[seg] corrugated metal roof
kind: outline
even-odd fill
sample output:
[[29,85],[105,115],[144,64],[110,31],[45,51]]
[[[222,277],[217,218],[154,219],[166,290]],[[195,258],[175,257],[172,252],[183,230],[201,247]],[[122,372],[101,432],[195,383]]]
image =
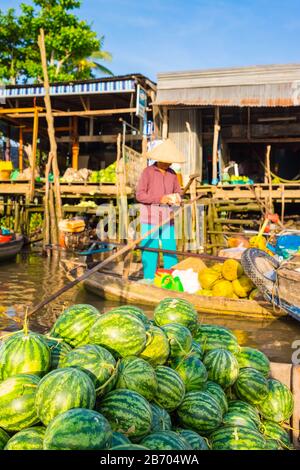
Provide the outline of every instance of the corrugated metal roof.
[[238,68],[191,71],[158,74],[158,88],[156,104],[163,105],[192,105],[205,106],[209,105],[228,106],[271,107],[284,106],[300,106],[300,64],[289,65],[258,66]]

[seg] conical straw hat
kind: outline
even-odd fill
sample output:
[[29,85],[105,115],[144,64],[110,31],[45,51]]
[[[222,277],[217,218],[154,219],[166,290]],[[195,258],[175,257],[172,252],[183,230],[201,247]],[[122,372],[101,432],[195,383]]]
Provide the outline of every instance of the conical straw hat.
[[162,143],[158,145],[153,149],[147,153],[147,158],[159,162],[168,163],[172,164],[173,163],[184,163],[185,159],[184,155],[178,150],[176,146],[171,139],[167,139]]

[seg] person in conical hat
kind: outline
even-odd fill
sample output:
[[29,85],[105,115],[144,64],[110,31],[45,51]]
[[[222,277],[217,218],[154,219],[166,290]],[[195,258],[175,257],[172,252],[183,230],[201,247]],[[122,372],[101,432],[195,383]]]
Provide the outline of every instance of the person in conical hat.
[[[137,186],[136,195],[137,202],[141,203],[140,214],[141,236],[145,234],[168,218],[179,204],[180,206],[182,191],[176,173],[169,167],[174,163],[184,163],[184,157],[171,140],[169,139],[161,142],[147,153],[147,158],[156,162],[144,169]],[[158,249],[161,245],[162,249],[173,251],[176,250],[176,245],[174,225],[174,220],[167,224],[141,242],[141,246],[145,247]],[[158,258],[158,253],[142,251],[142,261],[145,279],[153,281],[156,273]],[[176,255],[164,254],[164,269],[171,269],[178,261]]]

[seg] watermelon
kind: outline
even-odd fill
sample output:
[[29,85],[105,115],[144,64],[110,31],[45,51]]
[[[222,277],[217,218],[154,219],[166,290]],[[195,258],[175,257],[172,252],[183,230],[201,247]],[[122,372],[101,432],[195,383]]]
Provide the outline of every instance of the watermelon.
[[189,444],[193,450],[209,450],[209,447],[208,442],[206,438],[204,438],[194,431],[189,430],[180,428],[175,428],[175,432],[181,435]]
[[154,402],[169,412],[173,411],[179,406],[183,399],[185,394],[185,387],[183,382],[180,376],[177,372],[170,368],[166,366],[158,366],[155,370],[157,378],[158,385],[157,392],[154,398]]
[[261,429],[263,434],[267,440],[274,440],[281,448],[288,449],[292,448],[291,440],[290,439],[289,432],[277,423],[271,421],[265,420],[262,423]]
[[163,331],[159,328],[152,325],[149,331],[151,338],[146,347],[140,355],[141,358],[146,360],[153,366],[161,365],[165,364],[169,356],[170,351],[169,342],[167,337]]
[[255,369],[251,368],[243,368],[240,372],[237,380],[234,385],[234,390],[236,394],[240,399],[249,403],[255,405],[263,401],[266,397],[268,393],[268,380],[262,373]]
[[239,400],[229,401],[228,409],[227,413],[223,416],[223,423],[227,425],[238,425],[236,426],[244,425],[248,427],[252,428],[256,430],[260,430],[261,424],[260,417],[258,412],[256,408],[250,404]]
[[111,311],[100,316],[91,329],[90,334],[90,343],[101,345],[111,351],[115,355],[119,357],[123,357],[135,355],[139,355],[144,349],[146,345],[146,332],[145,327],[142,321],[134,315],[124,312]]
[[0,346],[0,378],[4,380],[9,377],[20,374],[25,374],[42,376],[50,370],[51,357],[50,350],[43,336],[36,333],[21,331],[5,339]]
[[159,303],[155,309],[154,314],[154,320],[156,325],[162,327],[160,326],[166,325],[172,323],[180,324],[186,327],[193,333],[197,330],[198,322],[198,316],[197,312],[194,307],[191,303],[183,299],[165,298]]
[[125,312],[134,315],[142,321],[146,329],[150,329],[150,324],[149,320],[144,312],[141,308],[135,306],[127,305],[123,305],[109,310],[110,314],[112,311],[117,312]]
[[3,450],[6,444],[10,438],[10,437],[4,430],[0,428],[0,450]]
[[150,403],[150,404],[152,411],[152,416],[151,433],[162,431],[171,430],[172,426],[171,418],[168,412],[164,409],[157,405],[153,403]]
[[119,366],[119,371],[116,388],[124,388],[138,392],[140,394],[149,401],[153,399],[157,391],[158,384],[155,372],[152,366],[144,360],[135,356],[129,356],[122,359]]
[[58,338],[52,338],[46,335],[44,338],[50,350],[51,356],[50,370],[53,370],[57,368],[60,362],[65,356],[67,354],[72,350],[71,346],[70,346],[62,340]]
[[118,451],[142,451],[147,450],[149,449],[145,447],[140,445],[134,444],[122,444],[124,445],[115,446],[117,447],[112,447],[111,450]]
[[216,400],[220,406],[222,411],[222,414],[226,413],[228,409],[228,404],[226,395],[224,391],[221,386],[216,383],[212,381],[207,381],[204,386],[203,392],[204,391],[209,392]]
[[37,389],[40,379],[38,376],[26,374],[19,374],[0,382],[0,427],[7,431],[19,431],[35,424],[39,421],[34,406]]
[[169,324],[162,327],[162,329],[166,335],[169,341],[170,349],[170,358],[182,357],[187,355],[191,348],[193,339],[191,333],[188,328],[182,325],[173,323],[175,324]]
[[63,312],[55,322],[49,334],[50,337],[63,339],[66,343],[75,348],[89,343],[89,331],[100,315],[99,311],[91,305],[85,304],[78,304],[67,308]]
[[149,403],[143,396],[133,391],[125,389],[118,389],[110,392],[103,398],[99,405],[99,412],[107,418],[113,430],[126,435],[131,440],[135,442],[141,439],[150,432],[152,421],[152,411]]
[[47,425],[57,416],[72,408],[86,408],[91,409],[95,406],[96,394],[94,384],[90,377],[84,372],[78,369],[72,368],[62,368],[51,372],[41,380],[38,386],[35,402],[35,408],[38,416],[43,424]]
[[100,396],[110,391],[115,386],[117,379],[116,361],[110,352],[101,346],[95,345],[86,345],[72,350],[61,360],[59,364],[61,368],[74,367],[81,369],[88,374],[93,381],[96,388],[97,395]]
[[238,377],[239,373],[239,368],[238,363],[234,355],[229,351],[225,349],[216,349],[212,350],[205,355],[203,362],[208,372],[208,379],[218,383],[224,390],[234,384]]
[[10,439],[5,446],[5,450],[43,450],[43,442],[46,428],[39,426],[28,428],[17,433],[12,437]]
[[196,356],[192,355],[183,358],[179,358],[171,361],[171,367],[179,374],[183,381],[187,392],[191,391],[202,390],[205,383],[206,383],[208,375],[207,371],[203,363]]
[[210,441],[212,446],[212,450],[264,450],[266,447],[266,441],[262,435],[254,429],[244,426],[224,426],[213,432],[210,437]]
[[123,434],[115,431],[115,432],[112,433],[111,449],[112,448],[125,444],[131,444],[129,439]]
[[191,349],[189,353],[190,354],[192,354],[196,355],[202,362],[204,355],[204,353],[202,349],[201,345],[194,340],[193,339]]
[[198,328],[196,333],[194,336],[194,340],[201,345],[204,352],[205,353],[215,349],[226,349],[234,354],[238,353],[240,348],[236,337],[230,330],[226,328],[208,324],[201,324]]
[[169,450],[192,450],[192,448],[189,444],[184,438],[184,437],[180,435],[173,431],[162,431],[150,434],[142,440],[141,445],[146,447],[151,450],[158,450],[162,451]]
[[294,401],[293,396],[291,392],[288,387],[277,380],[273,379],[269,379],[268,382],[269,391],[264,401],[260,402],[258,406],[259,411],[263,418],[272,421],[279,423],[289,420],[293,413],[294,407]]
[[105,450],[110,448],[112,440],[112,430],[106,418],[96,411],[82,408],[71,409],[63,413],[56,416],[47,427],[44,440],[44,450]]
[[270,362],[266,355],[262,352],[256,349],[248,347],[241,347],[239,352],[236,356],[239,364],[240,369],[247,368],[253,368],[259,371],[266,377],[268,377],[270,373]]
[[274,440],[275,439],[270,439],[266,437],[266,445],[264,450],[273,450],[271,451],[278,450],[284,450],[278,441]]
[[187,392],[183,401],[177,410],[180,425],[184,427],[195,431],[201,435],[205,436],[209,434],[220,426],[222,422],[222,411],[220,406],[216,399],[208,392],[203,392],[197,391],[195,392]]

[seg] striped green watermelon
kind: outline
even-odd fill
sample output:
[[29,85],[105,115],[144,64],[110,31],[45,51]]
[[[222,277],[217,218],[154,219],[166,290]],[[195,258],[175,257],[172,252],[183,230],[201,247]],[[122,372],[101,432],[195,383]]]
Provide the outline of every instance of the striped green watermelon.
[[174,323],[180,324],[186,327],[193,333],[196,331],[198,324],[198,316],[197,312],[194,307],[191,303],[183,299],[166,298],[160,302],[155,309],[154,314],[154,319],[157,326],[162,326],[167,324]]
[[264,420],[262,423],[261,430],[263,434],[267,440],[274,440],[280,447],[284,449],[288,449],[292,448],[292,444],[290,439],[289,432],[284,428],[277,423],[276,423],[272,421]]
[[110,313],[114,311],[115,312],[123,312],[128,313],[134,315],[140,319],[143,323],[147,331],[150,327],[150,322],[145,313],[141,308],[135,306],[127,305],[122,305],[124,306],[119,306],[108,311],[110,312]]
[[221,386],[216,383],[212,381],[207,381],[204,386],[203,392],[204,391],[209,392],[216,400],[220,406],[222,411],[222,414],[226,413],[228,409],[228,403],[226,395],[224,391]]
[[182,357],[186,356],[189,352],[191,348],[193,339],[191,333],[189,329],[182,325],[173,323],[174,324],[163,325],[162,329],[166,335],[169,341],[170,349],[170,358],[175,358]]
[[234,355],[229,351],[225,349],[216,349],[212,350],[205,355],[203,362],[208,372],[208,379],[218,383],[224,390],[234,384],[238,377],[239,373],[239,368],[238,363]]
[[152,411],[150,405],[146,399],[136,392],[125,389],[118,389],[112,391],[105,396],[99,405],[99,412],[107,418],[111,426],[113,431],[121,432],[134,442],[138,441],[150,432],[152,421]]
[[264,401],[259,404],[258,407],[260,413],[265,419],[279,423],[289,420],[293,413],[294,407],[294,401],[293,396],[291,392],[288,387],[277,380],[273,379],[269,379],[268,382],[269,391]]
[[173,411],[179,406],[183,399],[185,394],[185,387],[183,382],[180,376],[177,372],[170,368],[166,366],[158,366],[155,370],[157,378],[158,386],[157,392],[154,398],[154,402],[169,412]]
[[266,441],[263,436],[263,435],[256,431],[251,428],[244,426],[224,426],[213,432],[210,437],[210,441],[212,446],[212,450],[264,450],[266,447]]
[[194,340],[193,340],[190,352],[188,353],[190,354],[194,354],[196,356],[202,361],[204,356],[204,353],[202,349],[201,345]]
[[154,403],[150,403],[151,408],[153,417],[152,416],[151,433],[162,431],[171,430],[172,426],[171,418],[168,412],[164,409]]
[[192,355],[182,358],[178,358],[171,361],[171,366],[180,376],[185,384],[185,388],[187,392],[191,391],[202,390],[207,380],[208,374],[206,369],[203,363],[196,356]]
[[116,385],[116,389],[121,388],[135,391],[140,394],[149,401],[153,399],[157,391],[158,386],[157,381],[156,374],[152,366],[144,360],[135,356],[129,356],[122,359],[119,365],[119,372]]
[[73,347],[78,347],[89,343],[89,331],[100,315],[99,311],[91,305],[85,304],[78,304],[67,308],[63,312],[55,322],[49,334],[50,337],[63,339],[66,343]]
[[256,430],[260,430],[261,426],[260,416],[256,408],[249,403],[238,400],[234,400],[229,402],[228,409],[227,413],[223,416],[223,423],[227,425],[245,425],[252,428]]
[[3,380],[9,377],[19,374],[26,374],[42,376],[47,373],[50,368],[51,355],[50,350],[43,336],[35,333],[22,331],[9,337],[2,342],[0,346],[0,377]]
[[10,438],[10,437],[4,430],[0,428],[0,450],[3,450],[6,444]]
[[149,450],[149,449],[143,446],[135,444],[124,444],[114,447],[112,447],[111,450],[118,451],[140,451]]
[[142,321],[134,315],[124,312],[119,312],[111,311],[100,316],[91,329],[90,334],[90,343],[102,346],[110,350],[115,355],[122,357],[138,355],[143,351],[146,345],[146,332],[145,327]]
[[151,450],[158,450],[162,451],[169,450],[192,450],[192,448],[189,444],[184,438],[184,437],[180,435],[173,431],[162,431],[150,434],[142,440],[141,445],[146,447]]
[[184,427],[195,431],[201,435],[207,435],[219,427],[222,422],[222,411],[220,406],[216,399],[208,392],[201,392],[198,391],[194,392],[187,392],[183,401],[177,410],[180,425]]
[[112,448],[125,444],[125,445],[130,444],[131,444],[130,440],[124,434],[114,431],[112,434],[111,448]]
[[57,368],[59,363],[64,357],[67,354],[72,350],[71,346],[70,346],[61,339],[57,338],[53,338],[49,337],[46,335],[44,338],[50,350],[51,355],[51,359],[50,370],[53,370]]
[[234,390],[237,396],[242,400],[254,405],[261,403],[266,397],[268,393],[268,381],[262,373],[255,369],[250,367],[241,369],[237,380],[234,385]]
[[273,439],[270,439],[266,437],[266,445],[264,450],[272,450],[272,451],[276,450],[276,451],[280,450],[284,450],[280,444],[279,443],[279,442]]
[[239,364],[240,369],[245,368],[249,368],[247,367],[253,368],[259,371],[266,377],[268,377],[270,373],[270,362],[266,355],[262,352],[256,349],[248,347],[241,347],[239,352],[236,356]]
[[47,425],[57,416],[72,408],[86,408],[91,409],[95,406],[96,394],[94,384],[90,377],[84,372],[75,368],[62,368],[51,372],[41,380],[38,386],[35,402],[35,408],[38,416],[43,424]]
[[115,386],[118,376],[117,377],[116,361],[110,352],[101,346],[95,345],[86,345],[72,350],[61,360],[59,365],[61,368],[74,367],[81,369],[88,374],[93,381],[96,388],[97,395],[100,396],[110,391]]
[[40,378],[34,375],[24,374],[19,374],[0,382],[0,427],[7,431],[19,431],[36,424],[39,420],[34,407],[36,393]]
[[175,428],[175,432],[181,435],[189,444],[193,450],[209,450],[209,447],[208,442],[206,438],[204,438],[194,431],[180,428]]
[[196,333],[194,336],[194,340],[201,345],[204,352],[205,353],[215,349],[226,349],[234,354],[238,353],[240,348],[236,337],[230,330],[226,328],[208,324],[201,324],[198,328]]
[[141,358],[146,360],[153,366],[161,365],[165,364],[169,356],[170,351],[169,342],[167,337],[163,330],[152,325],[149,331],[151,338],[146,347],[140,355]]
[[35,426],[37,427],[28,428],[21,431],[17,433],[12,437],[10,439],[5,446],[5,450],[43,450],[43,442],[46,428],[39,426]]
[[96,411],[80,408],[71,409],[55,417],[47,427],[44,440],[44,450],[105,450],[110,448],[112,440],[112,430],[106,418]]

